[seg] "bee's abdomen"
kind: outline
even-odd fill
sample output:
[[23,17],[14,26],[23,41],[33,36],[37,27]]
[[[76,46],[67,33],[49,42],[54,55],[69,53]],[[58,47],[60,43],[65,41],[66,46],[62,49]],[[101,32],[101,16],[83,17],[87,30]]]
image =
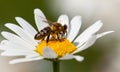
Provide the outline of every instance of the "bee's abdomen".
[[51,29],[50,27],[46,27],[43,29],[35,35],[34,39],[39,40],[46,37],[49,33],[50,35]]

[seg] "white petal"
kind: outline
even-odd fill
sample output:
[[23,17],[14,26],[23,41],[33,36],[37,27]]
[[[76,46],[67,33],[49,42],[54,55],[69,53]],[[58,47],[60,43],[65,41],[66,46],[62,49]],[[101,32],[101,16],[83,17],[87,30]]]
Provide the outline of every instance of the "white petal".
[[34,37],[33,37],[29,34],[23,30],[23,29],[16,25],[14,24],[8,23],[4,25],[13,31],[17,34],[23,39],[30,44],[34,45],[35,47],[37,43],[34,39]]
[[97,22],[85,30],[81,35],[76,38],[74,42],[79,42],[78,46],[77,44],[78,47],[82,45],[88,40],[89,40],[89,38],[99,30],[102,26],[103,25],[101,21],[97,21]]
[[66,55],[58,59],[62,60],[66,60],[73,59],[73,55],[69,54],[66,54]]
[[1,53],[1,56],[24,56],[32,54],[34,54],[34,52],[30,51],[32,52],[26,51],[5,51]]
[[103,36],[111,33],[115,31],[107,31],[100,34],[97,34],[97,38],[99,38]]
[[94,35],[92,35],[86,43],[80,47],[78,47],[78,49],[71,54],[73,54],[77,53],[86,49],[93,45],[97,39],[101,37],[111,33],[115,31],[106,31],[108,32],[104,32],[100,34]]
[[28,55],[27,54],[26,58],[33,58],[41,56],[37,53],[34,54]]
[[20,17],[15,17],[16,20],[25,31],[29,33],[34,37],[34,35],[38,32],[33,28],[34,27],[30,25],[27,21]]
[[15,43],[8,41],[7,43],[6,41],[3,45],[1,42],[0,46],[0,50],[4,50],[13,51],[13,50],[20,51],[34,51],[34,49],[29,48],[25,46],[23,46],[20,44]]
[[80,62],[84,60],[84,57],[80,56],[74,56],[76,55],[72,56],[78,61]]
[[[22,46],[28,47],[26,48],[28,49],[34,49],[36,47],[34,45],[30,44],[21,38],[14,34],[7,32],[4,31],[0,33],[5,37],[5,38],[14,43],[19,44]],[[5,42],[4,41],[4,43],[5,43]]]
[[84,58],[82,56],[78,56],[70,54],[68,54],[66,55],[61,58],[58,59],[63,60],[75,59],[80,62],[81,60],[82,62]]
[[7,40],[3,40],[0,42],[0,46],[2,46],[7,42],[9,41]]
[[78,33],[80,29],[81,25],[81,16],[75,16],[71,21],[70,25],[71,23],[70,28],[71,26],[70,31],[68,34],[68,37],[67,38],[72,42],[74,40]]
[[69,19],[67,15],[60,15],[57,22],[63,24],[61,25],[65,25],[66,24],[69,28]]
[[94,35],[92,36],[91,36],[87,42],[86,42],[81,46],[77,48],[78,49],[71,54],[73,54],[77,53],[86,49],[95,43],[96,39],[97,39],[95,35]]
[[62,60],[66,60],[73,59],[73,55],[71,54],[67,54],[62,57],[58,59]]
[[15,59],[9,62],[9,64],[14,64],[24,62],[26,62],[38,60],[42,60],[44,58],[42,57],[38,57],[34,58],[25,58]]
[[49,24],[44,21],[48,21],[47,20],[45,16],[41,10],[40,9],[36,9],[34,10],[35,20],[36,24],[39,31],[45,27],[49,26]]
[[22,46],[18,44],[14,43],[14,44],[11,42],[6,42],[5,44],[1,44],[0,49],[1,50],[10,50],[8,51],[13,50],[29,50],[31,49],[24,47],[26,46]]
[[52,58],[50,59],[55,58],[57,57],[57,56],[55,52],[48,47],[44,47],[43,50],[43,57],[48,58]]

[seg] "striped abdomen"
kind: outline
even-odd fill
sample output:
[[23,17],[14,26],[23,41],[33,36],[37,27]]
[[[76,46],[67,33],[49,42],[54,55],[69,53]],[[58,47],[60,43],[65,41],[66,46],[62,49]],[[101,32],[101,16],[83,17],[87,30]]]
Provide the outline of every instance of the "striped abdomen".
[[38,40],[43,39],[50,34],[51,30],[51,28],[50,27],[46,27],[43,29],[35,35],[34,39]]

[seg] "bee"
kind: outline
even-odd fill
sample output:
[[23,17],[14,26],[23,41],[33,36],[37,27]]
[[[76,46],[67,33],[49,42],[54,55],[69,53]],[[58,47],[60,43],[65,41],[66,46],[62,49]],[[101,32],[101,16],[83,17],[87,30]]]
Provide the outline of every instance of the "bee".
[[[34,37],[34,39],[39,40],[46,40],[47,44],[49,40],[52,39],[58,39],[59,40],[64,38],[67,31],[67,25],[62,25],[61,23],[55,22],[49,22],[49,21],[47,22],[51,25],[49,26],[48,26],[39,31]],[[51,36],[51,37],[50,38],[50,36]]]

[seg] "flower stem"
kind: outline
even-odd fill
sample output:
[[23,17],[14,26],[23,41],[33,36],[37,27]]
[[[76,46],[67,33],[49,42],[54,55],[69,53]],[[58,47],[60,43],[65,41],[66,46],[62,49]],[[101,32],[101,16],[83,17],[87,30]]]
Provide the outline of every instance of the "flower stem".
[[59,69],[59,63],[60,65],[59,60],[56,61],[53,61],[53,72],[60,72]]

